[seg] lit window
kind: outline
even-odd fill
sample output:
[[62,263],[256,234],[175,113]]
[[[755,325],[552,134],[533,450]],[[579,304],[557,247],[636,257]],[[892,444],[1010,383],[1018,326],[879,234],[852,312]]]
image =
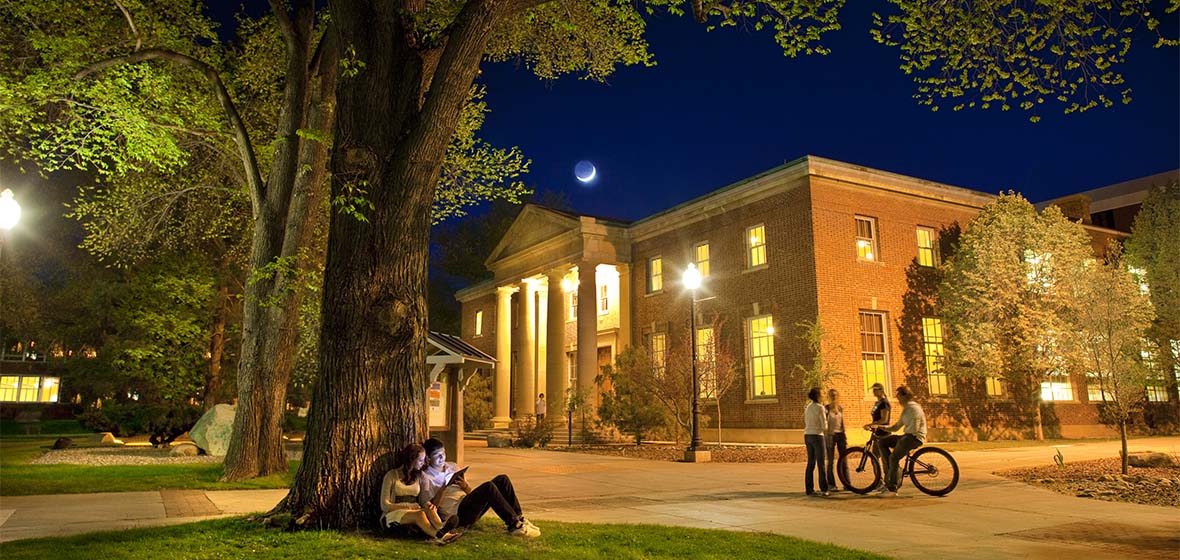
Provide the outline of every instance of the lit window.
[[577,390],[577,351],[572,351],[567,353],[568,375],[568,382],[567,386],[573,391]]
[[774,355],[774,332],[772,316],[767,315],[748,319],[746,333],[748,344],[750,383],[753,398],[766,397],[772,397],[776,395],[776,385]]
[[859,326],[861,349],[861,367],[866,398],[872,395],[871,387],[874,383],[879,383],[886,387],[890,386],[887,375],[888,371],[885,329],[885,314],[880,312],[860,311],[859,316]]
[[43,378],[42,389],[40,399],[41,402],[58,402],[60,382],[60,378],[50,377]]
[[1099,374],[1094,372],[1086,372],[1087,384],[1087,398],[1089,402],[1095,402],[1114,401],[1113,396],[1104,386],[1103,380]]
[[647,289],[648,293],[653,293],[662,291],[662,258],[658,256],[648,259],[648,284]]
[[1048,253],[1041,254],[1030,250],[1024,250],[1023,259],[1028,268],[1026,275],[1028,284],[1038,289],[1046,289],[1051,288],[1054,284],[1052,264],[1052,255]]
[[474,332],[474,336],[478,337],[482,336],[483,312],[482,310],[478,310],[475,315]]
[[998,376],[992,375],[988,375],[985,380],[986,386],[986,394],[991,397],[1002,397],[1004,394],[1004,389],[1002,379]]
[[577,289],[566,292],[568,313],[567,318],[568,321],[575,321],[577,318]]
[[765,229],[764,225],[760,224],[746,229],[746,239],[748,251],[748,268],[753,268],[765,265],[767,263]]
[[20,383],[18,401],[23,402],[36,402],[38,398],[40,378],[35,376],[21,376]]
[[714,329],[710,327],[697,328],[696,346],[697,350],[697,371],[699,378],[699,398],[714,398],[716,393],[716,378],[715,373],[716,363]]
[[696,266],[703,278],[710,276],[710,247],[708,242],[696,244],[694,251],[695,255],[694,255]]
[[12,402],[17,400],[18,377],[14,376],[0,376],[0,402]]
[[1157,374],[1153,353],[1146,351],[1141,351],[1141,357],[1143,362],[1143,366],[1149,373],[1147,380],[1146,391],[1146,397],[1149,402],[1168,402],[1168,395],[1166,379],[1163,375]]
[[876,261],[879,257],[878,255],[876,233],[876,219],[871,217],[855,216],[856,234],[856,239],[857,259],[863,261]]
[[949,384],[947,375],[942,366],[944,354],[942,325],[939,318],[922,317],[922,324],[925,360],[928,377],[929,391],[931,395],[949,395]]
[[601,285],[599,288],[599,315],[606,315],[609,311],[609,290],[607,285]]
[[1068,374],[1055,371],[1049,374],[1048,380],[1041,382],[1041,399],[1046,402],[1053,401],[1070,401],[1074,400],[1073,392],[1071,382]]
[[662,378],[666,370],[667,348],[667,340],[666,333],[659,332],[657,333],[652,333],[648,335],[648,347],[653,368],[658,377]]
[[917,227],[918,265],[928,267],[936,267],[939,263],[939,257],[938,248],[936,244],[937,235],[934,229],[926,227]]

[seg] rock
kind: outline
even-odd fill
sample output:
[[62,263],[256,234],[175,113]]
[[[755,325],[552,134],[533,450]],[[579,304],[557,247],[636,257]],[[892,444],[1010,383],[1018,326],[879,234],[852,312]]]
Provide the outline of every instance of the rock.
[[111,432],[101,432],[91,436],[90,442],[95,445],[112,447],[124,445],[122,441],[115,438]]
[[1109,482],[1118,480],[1118,478],[1114,475],[1106,474],[1099,477],[1098,480],[1106,482]]
[[59,437],[54,443],[52,449],[66,449],[71,447],[74,445],[72,439],[67,437]]
[[1128,462],[1130,466],[1141,468],[1148,468],[1169,467],[1176,466],[1175,460],[1169,455],[1165,453],[1146,451],[1147,452],[1133,453],[1128,456]]
[[194,456],[200,455],[197,445],[190,443],[182,443],[177,445],[176,445],[170,450],[169,455],[173,457]]
[[226,404],[218,404],[204,414],[189,431],[189,436],[198,447],[204,450],[211,456],[225,456],[229,445],[235,411],[235,406]]
[[1078,497],[1093,497],[1093,496],[1090,492],[1082,491],[1084,492],[1079,492],[1075,495]]
[[510,437],[500,434],[489,434],[487,437],[487,447],[492,448],[502,448],[511,447],[512,441]]

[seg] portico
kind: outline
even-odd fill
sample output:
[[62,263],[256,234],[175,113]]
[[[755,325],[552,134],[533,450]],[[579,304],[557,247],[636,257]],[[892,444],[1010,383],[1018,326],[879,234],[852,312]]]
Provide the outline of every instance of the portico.
[[477,345],[494,351],[497,359],[493,389],[493,423],[498,427],[508,426],[512,419],[535,414],[535,400],[540,392],[547,396],[550,418],[561,418],[570,387],[583,394],[589,404],[597,404],[598,394],[595,378],[602,363],[608,363],[630,340],[629,242],[623,224],[586,216],[576,216],[533,205],[527,206],[485,263],[495,279],[467,289],[456,295],[462,301],[491,300],[494,293],[494,330],[478,324],[472,338]]

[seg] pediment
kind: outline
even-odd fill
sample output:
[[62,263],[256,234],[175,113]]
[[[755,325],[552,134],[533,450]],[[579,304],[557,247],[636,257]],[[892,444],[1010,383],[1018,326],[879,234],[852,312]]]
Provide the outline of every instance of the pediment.
[[527,251],[535,246],[569,232],[578,230],[580,222],[576,217],[536,205],[528,204],[523,210],[504,235],[499,243],[485,262],[490,267],[496,262]]

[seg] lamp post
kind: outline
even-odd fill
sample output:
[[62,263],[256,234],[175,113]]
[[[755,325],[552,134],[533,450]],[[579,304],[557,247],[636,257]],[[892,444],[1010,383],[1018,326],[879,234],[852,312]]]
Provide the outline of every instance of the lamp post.
[[691,298],[690,309],[690,335],[691,357],[692,389],[691,414],[691,442],[686,454],[686,461],[695,462],[702,458],[708,461],[706,454],[703,458],[700,451],[701,441],[699,433],[699,396],[700,390],[697,363],[697,347],[695,319],[696,290],[700,287],[702,279],[701,273],[691,262],[683,273],[682,282],[684,287],[690,291]]
[[[20,218],[21,212],[20,206],[16,201],[12,192],[10,189],[4,189],[0,194],[0,229],[5,231],[10,230],[16,225]],[[2,329],[0,329],[0,360],[3,360],[7,350],[7,346],[3,338]],[[4,270],[3,249],[5,240],[3,235],[0,235],[0,270]],[[3,310],[3,286],[0,286],[0,310]]]

